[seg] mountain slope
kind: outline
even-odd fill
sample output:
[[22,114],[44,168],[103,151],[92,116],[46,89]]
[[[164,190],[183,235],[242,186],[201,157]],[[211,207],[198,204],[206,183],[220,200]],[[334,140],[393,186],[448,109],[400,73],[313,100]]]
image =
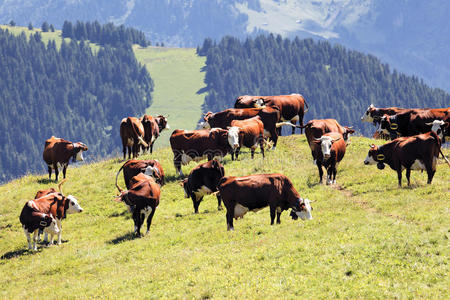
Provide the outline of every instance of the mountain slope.
[[[177,298],[283,298],[307,296],[311,298],[361,298],[392,297],[439,298],[447,292],[449,222],[446,198],[448,194],[450,170],[447,165],[440,163],[432,185],[426,185],[426,173],[412,172],[412,187],[398,189],[395,171],[388,169],[380,171],[374,166],[365,167],[362,163],[373,140],[354,137],[338,170],[336,188],[317,184],[318,176],[304,136],[281,137],[277,151],[269,151],[263,162],[258,152],[253,161],[246,152],[239,161],[230,162],[229,155],[225,160],[226,175],[279,172],[288,175],[302,196],[314,200],[313,221],[292,221],[287,211],[281,215],[281,225],[271,226],[267,207],[258,213],[248,213],[243,219],[235,220],[235,232],[226,232],[225,210],[218,212],[216,198],[208,195],[200,206],[200,214],[193,214],[192,200],[183,198],[183,192],[175,176],[170,149],[157,150],[152,157],[161,161],[169,182],[162,188],[161,201],[157,209],[149,235],[140,239],[131,238],[133,223],[123,204],[112,201],[117,191],[114,185],[115,174],[123,162],[116,159],[69,169],[64,192],[76,196],[84,210],[81,214],[70,215],[63,222],[63,245],[40,249],[36,254],[26,251],[26,240],[17,217],[25,202],[33,197],[37,190],[56,185],[43,180],[45,175],[25,177],[0,187],[0,274],[0,296],[7,299],[57,297],[72,295],[79,297],[126,298],[134,297]],[[186,173],[196,164],[192,163],[182,169]],[[120,175],[120,186],[124,186]]]

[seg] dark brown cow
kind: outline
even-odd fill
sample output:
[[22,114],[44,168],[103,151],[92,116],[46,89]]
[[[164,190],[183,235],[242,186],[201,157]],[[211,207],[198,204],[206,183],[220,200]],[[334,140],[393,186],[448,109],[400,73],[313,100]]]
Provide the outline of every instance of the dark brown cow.
[[320,139],[315,139],[313,143],[312,153],[314,161],[318,167],[319,175],[319,182],[322,183],[323,174],[322,165],[327,171],[327,179],[326,184],[336,184],[337,164],[342,160],[345,154],[346,148],[346,144],[343,137],[340,133],[331,132],[323,134]]
[[164,172],[162,167],[158,160],[138,160],[132,159],[125,162],[119,170],[116,175],[116,185],[117,183],[118,175],[123,168],[124,181],[128,190],[131,187],[130,182],[131,178],[132,178],[140,173],[146,174],[147,175],[153,177],[156,182],[162,186],[164,183]]
[[264,158],[264,141],[265,143],[264,134],[264,126],[259,116],[257,116],[252,118],[244,120],[233,120],[229,129],[229,131],[237,131],[239,135],[239,146],[235,151],[231,153],[233,161],[234,159],[234,154],[236,155],[236,159],[238,158],[241,146],[244,146],[251,149],[251,157],[253,160],[255,150],[259,144],[263,158]]
[[222,158],[234,148],[239,146],[238,135],[230,136],[228,130],[217,128],[213,128],[211,131],[203,129],[190,131],[178,129],[174,130],[170,138],[170,143],[174,156],[174,165],[177,173],[181,176],[183,176],[181,165],[187,165],[191,160],[199,161],[205,158],[210,160],[216,157]]
[[270,211],[271,225],[274,225],[275,215],[277,216],[277,224],[281,223],[280,218],[282,211],[292,208],[291,216],[295,219],[299,216],[303,220],[308,219],[312,219],[310,201],[302,198],[300,196],[293,186],[291,181],[285,176],[281,174],[257,174],[241,177],[237,177],[231,176],[222,178],[219,184],[217,197],[222,200],[227,210],[226,217],[228,230],[234,230],[233,223],[233,218],[237,219],[242,217],[249,211],[258,211],[268,206],[270,207]]
[[[298,94],[292,94],[288,95],[264,96],[248,96],[250,95],[239,96],[236,100],[234,108],[245,108],[260,107],[265,106],[278,107],[280,111],[280,121],[290,121],[294,125],[299,122],[300,126],[303,126],[303,121],[304,113],[308,112],[308,107],[307,103],[305,99],[302,95]],[[295,126],[292,127],[292,134],[296,133],[295,132]],[[302,134],[302,127],[299,128]]]
[[[45,190],[41,190],[36,193],[34,200],[29,201],[30,205],[32,205],[39,211],[53,216],[56,220],[59,232],[57,232],[58,238],[57,242],[59,246],[61,244],[62,224],[62,219],[66,218],[66,214],[79,213],[83,211],[76,198],[71,195],[65,196],[62,192],[61,186],[66,180],[62,180],[58,185],[60,192],[58,192],[53,188]],[[45,233],[44,242],[48,242],[48,235],[46,231]],[[53,234],[51,234],[50,245],[54,244],[53,243]]]
[[278,123],[280,113],[278,109],[270,107],[265,108],[255,108],[233,109],[227,109],[223,111],[215,113],[209,112],[205,114],[204,119],[205,122],[201,124],[203,128],[207,129],[216,127],[225,129],[230,126],[233,120],[243,120],[251,118],[257,116],[259,116],[264,126],[264,136],[268,137],[274,142],[273,149],[275,149],[277,143],[278,137],[277,126],[287,125],[284,123]]
[[150,153],[152,153],[154,143],[159,136],[162,131],[171,127],[167,124],[167,117],[160,115],[155,118],[149,115],[144,115],[140,120],[143,126],[144,130],[144,141],[149,145],[146,147],[142,146],[144,152],[150,149]]
[[49,180],[51,180],[52,169],[56,170],[55,171],[55,181],[58,182],[59,168],[62,167],[63,177],[66,178],[66,171],[71,157],[73,162],[84,160],[83,159],[83,151],[87,151],[88,147],[84,143],[80,142],[75,143],[59,138],[52,136],[51,138],[46,140],[44,149],[43,154],[43,159],[48,166]]
[[139,155],[140,145],[141,145],[147,149],[148,145],[144,139],[145,133],[144,128],[141,122],[138,118],[132,117],[128,117],[123,119],[122,120],[120,126],[120,134],[122,142],[123,148],[123,159],[125,159],[127,150],[128,150],[128,159],[132,158],[131,157],[131,152],[133,155],[133,159]]
[[155,211],[160,201],[160,186],[154,181],[153,177],[151,177],[142,173],[139,173],[130,180],[131,188],[125,191],[122,190],[116,182],[116,186],[119,191],[120,195],[116,197],[116,201],[122,201],[125,203],[132,215],[134,223],[134,233],[137,237],[141,236],[140,230],[146,218],[147,220],[147,229],[146,234],[148,234]]
[[435,132],[432,131],[427,133],[408,137],[402,137],[394,140],[381,146],[372,145],[364,162],[365,165],[376,164],[379,169],[384,169],[384,164],[389,165],[393,170],[397,171],[399,185],[401,188],[402,170],[406,168],[406,177],[408,181],[408,185],[410,185],[410,174],[411,170],[426,170],[428,177],[427,183],[431,184],[434,175],[436,170],[437,159],[440,152],[441,142],[439,138]]
[[[428,132],[433,130],[436,131],[442,140],[447,135],[448,137],[447,125],[450,121],[450,108],[446,108],[444,109],[436,109],[418,110],[412,109],[408,111],[390,116],[386,115],[382,116],[380,120],[380,125],[378,131],[379,133],[388,134],[392,140],[400,136],[410,136]],[[433,121],[441,121],[444,123],[435,122]]]
[[[191,197],[193,202],[194,210],[195,213],[198,213],[199,204],[203,199],[203,197],[217,191],[217,187],[220,180],[225,174],[224,168],[221,163],[216,160],[210,160],[210,161],[200,164],[193,169],[191,171],[188,177],[181,182],[185,193],[185,198]],[[218,210],[222,210],[220,199],[218,199]]]
[[355,131],[351,127],[345,126],[340,125],[335,119],[319,119],[315,120],[311,120],[304,126],[305,132],[306,137],[311,149],[312,149],[315,139],[319,138],[326,133],[332,132],[336,132],[342,134],[344,140],[347,143],[350,134],[353,134]]

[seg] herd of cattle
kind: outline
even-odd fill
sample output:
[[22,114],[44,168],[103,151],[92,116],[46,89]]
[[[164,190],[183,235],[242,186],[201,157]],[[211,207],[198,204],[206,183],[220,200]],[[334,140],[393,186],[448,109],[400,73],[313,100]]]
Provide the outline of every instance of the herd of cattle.
[[[241,96],[237,98],[234,108],[215,113],[205,113],[199,130],[174,130],[170,137],[170,144],[174,156],[173,161],[176,173],[183,177],[181,166],[193,161],[208,160],[193,168],[188,176],[180,182],[186,197],[192,199],[195,214],[205,194],[215,194],[218,200],[218,209],[222,210],[221,201],[226,208],[227,230],[233,230],[233,219],[241,218],[249,211],[256,211],[269,206],[271,223],[279,223],[282,211],[291,209],[290,216],[294,219],[312,219],[310,200],[300,197],[289,178],[281,174],[257,174],[241,177],[225,176],[225,170],[220,161],[226,154],[231,154],[232,160],[237,159],[242,147],[250,148],[252,160],[258,146],[264,159],[264,149],[270,147],[275,150],[282,126],[292,126],[292,135],[298,127],[302,134],[304,129],[314,162],[318,167],[320,183],[323,176],[323,167],[327,170],[326,184],[335,184],[338,164],[344,157],[350,134],[356,132],[350,127],[341,125],[334,119],[311,120],[304,126],[303,118],[308,109],[307,103],[301,94],[274,96]],[[446,159],[441,150],[441,144],[449,134],[450,108],[438,109],[424,109],[376,108],[371,104],[360,120],[378,125],[376,136],[386,135],[393,140],[381,146],[371,145],[364,164],[376,164],[380,170],[387,164],[398,173],[398,183],[401,187],[402,170],[405,169],[409,186],[411,170],[427,170],[429,185],[434,175],[439,152]],[[141,236],[140,229],[147,219],[147,234],[161,194],[160,187],[165,184],[163,168],[157,160],[136,160],[141,151],[152,153],[154,143],[162,131],[169,128],[166,115],[154,117],[145,115],[141,118],[128,117],[122,120],[120,127],[124,161],[128,150],[128,159],[116,174],[116,186],[119,192],[116,201],[125,203],[133,218],[135,236]],[[67,213],[82,212],[75,196],[64,196],[60,186],[65,181],[67,167],[71,158],[75,161],[83,160],[83,152],[89,149],[82,142],[74,143],[58,138],[52,137],[45,142],[43,157],[48,166],[49,180],[54,169],[57,182],[59,168],[63,169],[64,180],[58,185],[59,192],[54,189],[38,191],[34,200],[27,201],[19,218],[27,237],[29,249],[35,249],[39,233],[51,234],[50,244],[53,244],[53,235],[58,235],[58,244],[61,244],[61,222]],[[118,184],[118,177],[122,170],[127,190],[123,190]],[[34,233],[32,248],[30,233]]]

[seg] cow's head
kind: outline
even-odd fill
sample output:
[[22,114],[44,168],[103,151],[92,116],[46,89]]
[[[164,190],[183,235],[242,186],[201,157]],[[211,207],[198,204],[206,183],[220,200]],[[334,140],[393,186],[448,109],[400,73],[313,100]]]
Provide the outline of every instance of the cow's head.
[[376,109],[373,104],[370,104],[369,106],[361,118],[361,121],[364,122],[374,122],[374,119],[372,115],[372,112],[376,110]]
[[298,219],[299,216],[302,220],[309,220],[313,219],[311,211],[312,211],[312,208],[310,204],[310,200],[305,198],[306,199],[304,199],[300,197],[297,202],[292,208],[290,215],[294,220]]
[[445,122],[442,120],[434,120],[433,122],[427,123],[426,124],[426,125],[431,126],[431,131],[433,131],[445,142],[444,138],[445,136],[444,134],[446,130],[448,130],[450,122]]
[[239,138],[240,128],[235,126],[231,127],[228,127],[228,133],[227,138],[228,136],[228,142],[230,146],[233,150],[235,150],[239,147],[240,143],[239,142]]
[[79,161],[83,161],[84,160],[83,155],[83,151],[87,151],[88,149],[88,148],[85,144],[81,142],[76,142],[78,143],[73,143],[73,159],[72,157],[73,162]]
[[66,198],[66,213],[70,214],[75,213],[79,213],[83,211],[82,207],[79,205],[78,201],[74,196],[70,195],[69,194]]
[[163,176],[160,171],[158,167],[156,165],[154,166],[148,165],[145,169],[144,174],[152,177],[158,185],[162,186],[164,184],[163,181]]
[[203,120],[204,118],[204,122],[202,122],[199,124],[201,128],[206,129],[211,129],[211,126],[209,122],[210,119],[213,115],[214,114],[210,111],[205,114],[204,115]]
[[40,224],[40,228],[46,233],[54,235],[57,235],[60,231],[59,227],[58,227],[56,219],[51,215],[45,214],[43,214],[43,216],[41,219]]
[[158,125],[159,129],[160,133],[161,132],[166,129],[170,129],[170,125],[168,123],[168,119],[169,115],[165,116],[161,115],[158,115],[155,119]]
[[366,165],[370,165],[377,164],[377,167],[380,169],[384,169],[385,156],[376,145],[372,144],[371,146],[370,144],[370,149],[366,158],[364,161],[365,166]]
[[264,99],[262,98],[257,98],[259,99],[254,99],[252,100],[253,104],[253,106],[257,108],[261,108],[265,107],[265,103],[266,104]]
[[315,142],[319,144],[320,144],[322,153],[324,160],[326,160],[330,158],[331,154],[331,148],[333,143],[341,139],[341,138],[334,139],[330,136],[325,135],[320,138],[319,139],[315,138]]
[[396,115],[392,116],[386,115],[386,114],[382,116],[380,120],[380,124],[377,130],[377,131],[379,135],[386,134],[384,135],[389,135],[391,139],[394,139],[398,137],[398,133],[397,132],[398,128],[397,119]]
[[225,173],[223,165],[217,160],[215,159],[214,158],[211,162],[211,164],[212,168],[216,170],[220,173],[221,177],[225,176]]
[[350,140],[350,135],[355,133],[355,131],[352,127],[344,126],[344,130],[343,137],[344,141],[347,142]]

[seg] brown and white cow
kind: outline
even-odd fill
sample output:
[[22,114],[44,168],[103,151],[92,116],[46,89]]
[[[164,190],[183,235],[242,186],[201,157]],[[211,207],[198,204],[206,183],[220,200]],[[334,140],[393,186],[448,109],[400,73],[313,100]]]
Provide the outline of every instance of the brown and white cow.
[[[220,162],[216,160],[210,160],[210,161],[200,164],[193,169],[191,171],[188,177],[181,182],[181,186],[183,187],[185,194],[185,198],[191,197],[193,202],[194,210],[195,213],[199,213],[198,212],[199,205],[205,195],[208,195],[217,191],[217,187],[220,180],[225,174],[224,168]],[[222,210],[220,198],[218,199],[218,210]]]
[[148,146],[144,139],[145,134],[144,127],[139,119],[134,117],[128,117],[122,119],[120,126],[120,134],[123,147],[123,159],[125,159],[127,150],[128,150],[128,159],[130,159],[133,153],[133,158],[138,157],[141,145],[145,148],[149,147]]
[[116,185],[117,183],[118,176],[123,168],[124,181],[128,190],[131,186],[130,185],[131,178],[132,178],[140,173],[153,177],[156,182],[161,186],[165,185],[164,184],[164,179],[165,175],[162,167],[158,160],[140,160],[132,159],[125,162],[119,170],[116,175]]
[[319,138],[326,133],[333,132],[342,134],[344,141],[347,143],[349,139],[349,136],[355,132],[351,127],[345,126],[340,125],[335,119],[314,119],[316,120],[311,120],[304,126],[305,130],[305,134],[309,145],[310,145],[311,150],[315,140]]
[[346,148],[346,144],[343,137],[340,133],[331,132],[323,134],[319,139],[315,139],[313,143],[312,153],[314,161],[318,167],[319,175],[319,182],[322,183],[323,174],[322,165],[327,171],[327,179],[326,184],[335,184],[336,182],[337,166],[343,158],[345,154]]
[[121,201],[125,203],[132,215],[134,223],[134,233],[137,237],[141,236],[140,230],[146,218],[147,220],[147,229],[146,234],[148,234],[155,211],[160,201],[160,188],[153,178],[140,172],[130,180],[131,187],[127,190],[122,190],[116,182],[116,186],[120,194],[116,198],[117,203]]
[[[308,110],[308,105],[304,97],[300,94],[291,94],[289,95],[261,96],[252,96],[246,95],[240,96],[236,99],[234,108],[246,108],[261,107],[266,106],[275,107],[279,108],[280,112],[280,121],[290,121],[294,125],[299,122],[300,126],[303,126],[303,119],[304,115]],[[295,126],[292,127],[292,134],[296,133],[295,132]],[[302,134],[302,128],[303,127],[299,127],[301,132]]]
[[144,152],[150,149],[150,153],[152,153],[154,143],[159,136],[162,131],[171,128],[167,122],[167,117],[163,116],[164,115],[159,115],[155,118],[149,115],[144,115],[140,120],[143,126],[144,130],[144,141],[149,145],[146,147],[142,146]]
[[381,117],[386,114],[389,115],[394,115],[400,113],[409,111],[410,109],[401,108],[395,107],[377,108],[372,104],[370,104],[370,105],[365,112],[361,118],[362,123],[363,122],[371,122],[375,125],[380,122]]
[[389,165],[393,170],[397,171],[398,179],[398,184],[401,188],[402,172],[406,168],[406,177],[408,181],[408,185],[410,185],[410,174],[411,170],[426,170],[428,177],[427,183],[431,184],[434,175],[436,171],[437,160],[439,153],[443,154],[440,149],[441,145],[440,139],[435,132],[432,131],[427,133],[408,137],[401,137],[394,140],[381,146],[372,145],[364,162],[365,165],[377,164],[378,169],[384,169],[384,164]]
[[228,230],[234,230],[233,223],[233,218],[237,219],[242,217],[249,211],[258,211],[268,206],[270,207],[270,211],[271,225],[274,225],[275,215],[277,216],[277,224],[280,224],[280,217],[283,210],[292,209],[291,215],[295,220],[298,216],[303,220],[308,219],[312,219],[310,201],[302,198],[300,196],[293,186],[292,182],[285,176],[281,174],[257,174],[253,175],[238,177],[231,176],[222,178],[219,184],[217,197],[222,200],[227,210],[226,217]]
[[[51,214],[47,214],[40,211],[34,203],[33,201],[28,201],[24,206],[21,212],[19,219],[21,223],[28,242],[28,249],[37,250],[38,232],[42,230],[46,233],[49,233],[53,235],[59,233],[59,228],[56,220]],[[33,248],[31,245],[31,233],[33,233]]]
[[[61,192],[57,192],[54,188],[52,188],[45,190],[41,190],[36,193],[34,200],[29,201],[36,209],[43,213],[51,215],[55,218],[59,231],[57,234],[58,238],[57,242],[59,246],[61,243],[62,225],[62,221],[66,216],[68,214],[79,213],[83,211],[82,207],[78,204],[78,200],[72,195],[65,196],[62,191],[61,186],[65,181],[65,179],[59,183],[58,187]],[[48,242],[48,232],[43,231],[45,232],[44,242]],[[51,233],[50,244],[51,246],[53,243],[54,233]]]
[[52,170],[54,169],[55,173],[55,181],[58,181],[59,170],[62,166],[63,177],[66,178],[66,171],[71,157],[73,162],[79,161],[83,161],[83,151],[87,151],[88,147],[84,143],[80,142],[75,143],[59,138],[52,136],[51,138],[46,140],[44,149],[43,154],[43,159],[48,166],[49,180],[51,179]]
[[259,116],[257,116],[252,118],[244,120],[233,120],[231,123],[231,127],[227,128],[230,132],[235,131],[239,134],[239,147],[235,151],[231,153],[232,157],[232,160],[234,160],[234,154],[236,155],[236,159],[238,158],[240,151],[240,147],[244,146],[251,149],[251,158],[254,158],[255,149],[260,146],[262,156],[264,157],[264,146],[265,142],[264,135],[264,126]]
[[257,116],[259,116],[264,126],[264,136],[269,138],[274,142],[273,149],[275,149],[277,143],[278,137],[277,127],[287,124],[285,123],[277,123],[280,118],[280,113],[277,108],[269,107],[264,108],[255,108],[233,109],[227,109],[223,111],[215,113],[209,112],[205,114],[204,119],[204,123],[201,123],[202,128],[207,129],[216,127],[225,129],[231,126],[231,122],[234,120],[243,120],[251,118]]
[[231,133],[227,130],[219,128],[214,128],[210,130],[195,130],[191,131],[178,129],[173,131],[172,135],[170,137],[170,143],[174,156],[174,165],[177,173],[181,176],[183,176],[181,165],[186,165],[191,161],[199,161],[206,158],[210,160],[215,157],[222,158],[233,149],[236,149],[239,145],[239,138],[237,134]]

